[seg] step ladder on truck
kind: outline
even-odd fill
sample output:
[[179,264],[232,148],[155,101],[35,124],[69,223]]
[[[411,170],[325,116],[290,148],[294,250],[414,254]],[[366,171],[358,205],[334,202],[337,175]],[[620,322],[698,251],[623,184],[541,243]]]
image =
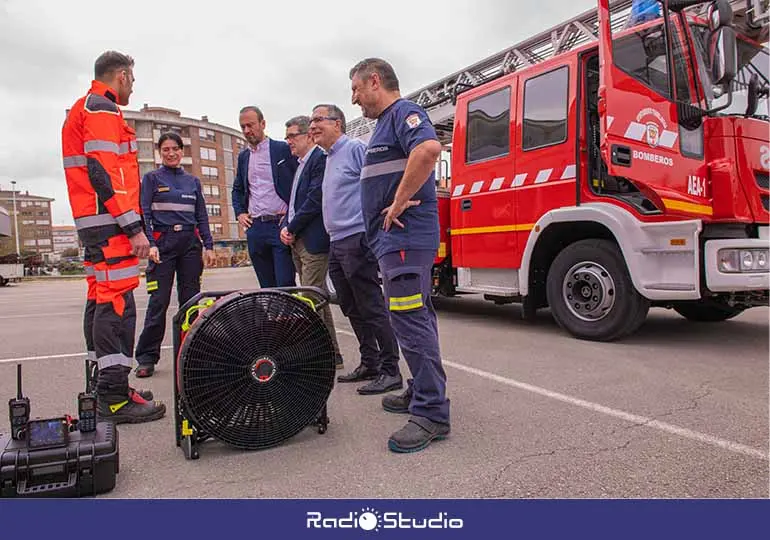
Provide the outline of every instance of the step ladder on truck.
[[[577,338],[608,341],[630,335],[642,325],[650,307],[667,307],[694,321],[724,321],[754,306],[767,306],[770,283],[768,249],[770,144],[768,140],[768,0],[665,1],[597,0],[598,7],[404,97],[425,106],[451,159],[451,185],[438,187],[442,239],[434,270],[434,294],[479,293],[498,304],[522,303],[524,317],[532,317],[537,309],[548,307],[559,325]],[[375,123],[358,118],[349,124],[349,134],[367,140]],[[438,164],[438,176],[445,176],[445,164]]]

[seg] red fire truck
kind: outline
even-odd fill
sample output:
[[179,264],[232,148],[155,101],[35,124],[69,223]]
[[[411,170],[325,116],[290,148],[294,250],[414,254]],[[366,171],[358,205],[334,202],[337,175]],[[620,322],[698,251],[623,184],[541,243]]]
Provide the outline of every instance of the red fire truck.
[[451,184],[440,192],[441,245],[434,272],[435,294],[480,293],[497,304],[522,303],[525,317],[547,306],[560,326],[578,338],[607,341],[630,335],[642,325],[651,306],[670,307],[692,321],[723,321],[753,306],[767,306],[770,283],[768,252],[769,191],[768,52],[761,44],[767,41],[767,2],[666,0],[658,18],[628,26],[632,1],[598,0],[598,8],[408,96],[426,107],[451,156]]

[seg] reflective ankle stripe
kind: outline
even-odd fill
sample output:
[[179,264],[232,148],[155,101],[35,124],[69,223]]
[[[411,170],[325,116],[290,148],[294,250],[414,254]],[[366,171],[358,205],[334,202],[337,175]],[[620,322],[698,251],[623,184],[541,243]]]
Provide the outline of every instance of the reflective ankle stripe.
[[130,368],[132,365],[132,358],[126,356],[120,353],[106,355],[97,359],[98,366],[99,370],[114,366],[125,366]]

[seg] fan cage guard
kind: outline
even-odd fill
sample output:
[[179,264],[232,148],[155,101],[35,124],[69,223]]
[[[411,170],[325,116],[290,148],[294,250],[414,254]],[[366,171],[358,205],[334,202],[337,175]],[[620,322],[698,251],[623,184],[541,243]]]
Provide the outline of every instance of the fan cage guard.
[[294,436],[325,413],[325,406],[334,384],[335,366],[333,342],[327,328],[311,303],[282,291],[260,290],[251,293],[237,292],[228,294],[201,311],[181,340],[177,362],[177,401],[183,422],[182,429],[188,437],[194,433],[200,439],[211,437],[237,448],[252,450],[275,446]]

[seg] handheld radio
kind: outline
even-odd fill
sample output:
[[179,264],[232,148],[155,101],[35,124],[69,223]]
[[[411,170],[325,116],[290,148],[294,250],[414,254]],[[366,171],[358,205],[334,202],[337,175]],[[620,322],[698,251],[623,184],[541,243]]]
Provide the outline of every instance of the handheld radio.
[[78,394],[78,429],[82,432],[92,432],[96,430],[97,420],[96,416],[97,410],[97,397],[93,388],[92,379],[93,368],[92,361],[86,359],[86,391]]
[[14,440],[20,440],[24,438],[24,433],[30,418],[31,409],[29,398],[23,396],[22,389],[22,368],[21,364],[17,364],[17,397],[9,400],[9,417],[11,428],[11,435]]

